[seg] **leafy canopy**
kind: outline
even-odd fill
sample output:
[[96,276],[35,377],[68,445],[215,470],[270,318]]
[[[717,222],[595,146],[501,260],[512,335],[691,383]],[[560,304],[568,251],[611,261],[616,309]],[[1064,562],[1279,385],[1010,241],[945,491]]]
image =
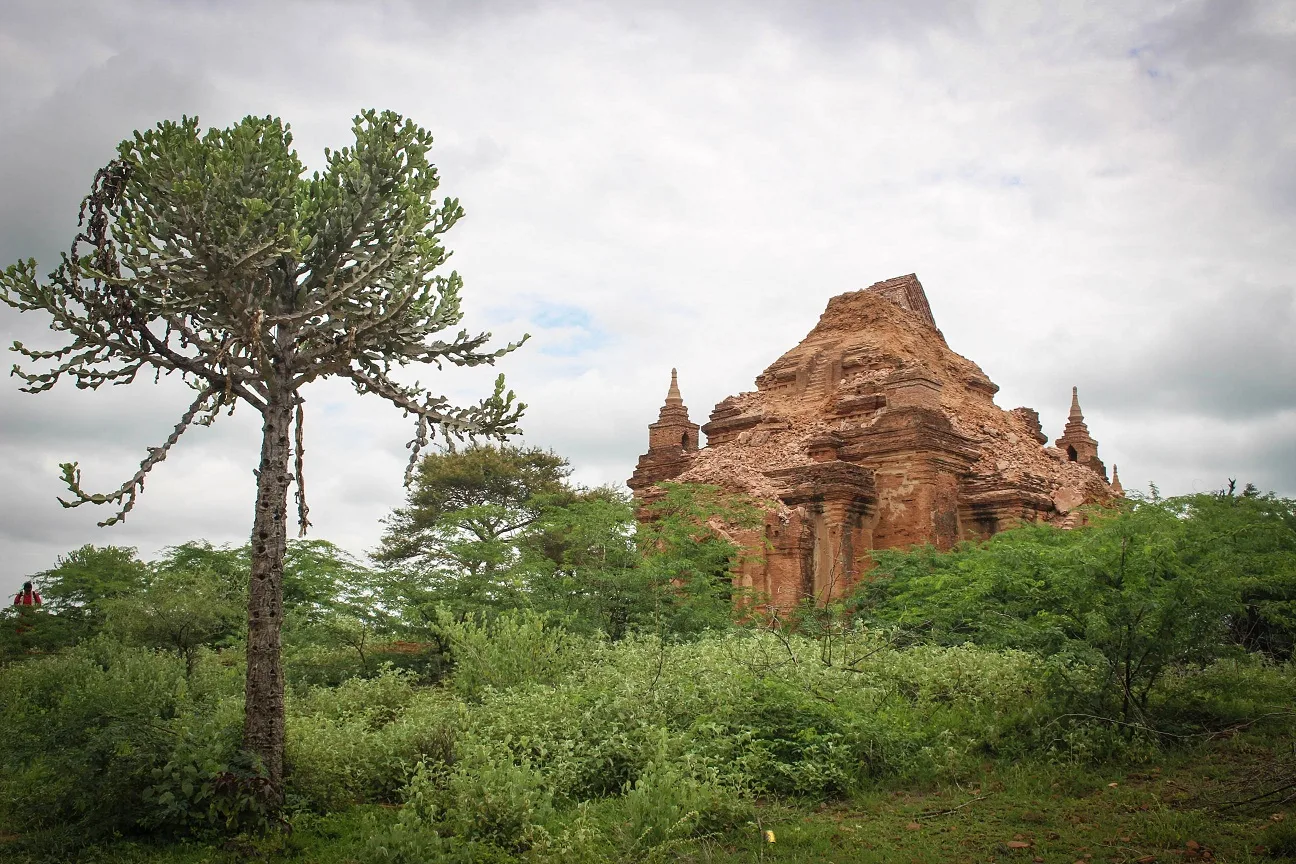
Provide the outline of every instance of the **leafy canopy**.
[[872,552],[879,565],[875,578],[860,587],[861,616],[875,626],[898,627],[944,644],[970,642],[1002,648],[1022,648],[1092,663],[1101,671],[1097,709],[1118,707],[1124,717],[1144,720],[1153,687],[1171,670],[1204,665],[1229,652],[1244,630],[1257,648],[1259,632],[1270,646],[1290,644],[1296,565],[1293,503],[1271,498],[1238,499],[1228,495],[1200,495],[1177,498],[1136,500],[1115,512],[1095,515],[1090,526],[1066,532],[1049,526],[1024,526],[942,554],[929,549]]
[[[115,160],[99,172],[81,213],[83,229],[48,280],[37,279],[35,260],[21,261],[0,273],[0,300],[21,311],[45,311],[66,343],[51,350],[14,344],[34,369],[13,368],[28,392],[46,391],[67,376],[81,389],[132,382],[142,370],[181,375],[197,393],[169,438],[151,450],[135,475],[109,495],[82,491],[76,462],[63,465],[63,477],[73,495],[64,505],[116,503],[121,509],[103,524],[114,524],[131,510],[146,475],[191,424],[210,425],[220,410],[242,401],[264,413],[269,405],[300,405],[300,388],[330,375],[349,379],[358,392],[377,394],[416,418],[410,468],[435,430],[452,437],[514,434],[522,408],[498,378],[494,393],[479,404],[462,408],[391,376],[395,368],[414,363],[487,365],[517,345],[485,352],[490,333],[441,335],[461,322],[460,276],[435,272],[450,256],[440,239],[464,214],[456,198],[435,202],[439,176],[428,158],[432,135],[393,112],[367,111],[354,119],[355,146],[326,152],[326,169],[306,177],[288,126],[275,117],[248,117],[233,126],[200,133],[197,117],[164,122],[121,143]],[[297,411],[297,477],[301,496],[301,411]]]

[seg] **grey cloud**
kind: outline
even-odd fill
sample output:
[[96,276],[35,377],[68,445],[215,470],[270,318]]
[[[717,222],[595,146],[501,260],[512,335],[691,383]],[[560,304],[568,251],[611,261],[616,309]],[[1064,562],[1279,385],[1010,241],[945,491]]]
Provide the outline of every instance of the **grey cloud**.
[[1296,18],[1289,4],[1249,0],[1200,0],[1177,6],[1173,13],[1148,24],[1145,42],[1136,48],[1137,60],[1152,82],[1146,90],[1148,107],[1181,128],[1180,142],[1184,152],[1194,159],[1214,164],[1226,175],[1246,178],[1261,195],[1289,212],[1296,211],[1296,140],[1288,133],[1296,109]]
[[1253,287],[1238,285],[1204,302],[1178,308],[1168,315],[1165,325],[1151,340],[1127,347],[1125,358],[1110,367],[1103,382],[1118,399],[1114,404],[1135,417],[1169,411],[1247,420],[1259,416],[1272,416],[1296,408],[1296,282],[1286,282],[1273,286]]
[[[980,363],[1003,388],[1000,404],[1038,407],[1051,434],[1061,432],[1071,384],[1078,384],[1095,434],[1130,485],[1156,479],[1169,494],[1221,482],[1230,470],[1296,495],[1290,418],[1292,228],[1291,30],[1265,26],[1283,4],[1214,5],[1084,4],[1066,16],[1043,9],[949,2],[509,3],[119,3],[95,6],[50,1],[6,4],[0,15],[0,43],[32,46],[0,67],[19,93],[0,93],[0,107],[19,106],[0,144],[0,262],[64,248],[85,183],[129,129],[188,112],[221,124],[247,113],[275,113],[292,121],[304,159],[316,165],[323,146],[343,146],[356,108],[395,106],[432,129],[446,194],[460,196],[470,216],[448,238],[465,281],[465,326],[510,338],[531,329],[538,339],[493,369],[446,376],[409,371],[459,400],[479,399],[498,370],[532,407],[524,424],[529,441],[569,456],[582,483],[620,482],[630,473],[675,365],[695,421],[724,396],[752,387],[753,376],[810,330],[829,296],[916,269],[952,347]],[[80,391],[21,397],[10,382],[0,392],[0,446],[19,457],[2,478],[15,493],[0,508],[0,538],[14,576],[84,542],[136,544],[146,551],[195,536],[238,543],[248,530],[258,427],[250,412],[187,436],[159,471],[124,530],[95,531],[100,514],[58,509],[54,463],[77,457],[101,486],[119,481],[184,406],[181,390],[137,386],[87,398]],[[386,405],[334,386],[308,393],[307,476],[317,534],[361,552],[376,542],[379,517],[400,502],[408,423]],[[41,337],[42,323],[0,312],[6,336]],[[585,316],[574,330],[542,310],[575,309]]]
[[53,267],[57,253],[65,248],[75,232],[77,208],[95,170],[114,157],[116,144],[136,129],[184,112],[192,113],[210,92],[199,75],[131,53],[123,53],[95,65],[10,121],[0,142],[0,196],[5,204],[0,210],[0,259],[6,266],[21,257],[37,257],[44,273]]

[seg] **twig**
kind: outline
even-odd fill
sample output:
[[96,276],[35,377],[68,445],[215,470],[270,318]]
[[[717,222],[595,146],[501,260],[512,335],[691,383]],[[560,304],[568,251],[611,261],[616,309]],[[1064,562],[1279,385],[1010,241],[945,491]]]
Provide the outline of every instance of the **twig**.
[[1248,799],[1221,805],[1221,808],[1229,808],[1236,807],[1255,802],[1268,798],[1291,789],[1296,789],[1296,780],[1284,785]]
[[[1097,843],[1098,846],[1115,849],[1119,851],[1131,853],[1135,857],[1142,857],[1142,852],[1139,850],[1132,847],[1109,844],[1101,843]],[[1123,860],[1130,860],[1127,858]]]
[[926,811],[916,815],[920,818],[930,818],[939,816],[950,815],[977,801],[983,800],[995,794],[994,792],[976,796],[957,806],[949,809],[937,811]]

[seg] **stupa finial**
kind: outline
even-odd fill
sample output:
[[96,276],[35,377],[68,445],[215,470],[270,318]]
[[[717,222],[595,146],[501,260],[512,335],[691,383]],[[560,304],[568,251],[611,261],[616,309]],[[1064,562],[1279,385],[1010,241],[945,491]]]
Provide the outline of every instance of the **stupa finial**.
[[678,386],[677,375],[677,370],[672,367],[671,374],[671,380],[666,399],[666,405],[683,405],[683,400]]
[[1078,387],[1073,386],[1072,391],[1072,398],[1068,420],[1071,422],[1083,422],[1084,419],[1078,399]]

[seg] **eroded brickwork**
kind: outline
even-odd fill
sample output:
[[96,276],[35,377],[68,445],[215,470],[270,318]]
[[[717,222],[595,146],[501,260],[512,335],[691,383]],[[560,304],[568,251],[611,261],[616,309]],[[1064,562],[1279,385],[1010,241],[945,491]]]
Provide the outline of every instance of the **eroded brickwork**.
[[1036,412],[1026,407],[1003,411],[992,401],[998,389],[977,365],[950,350],[936,324],[922,286],[913,274],[832,298],[815,328],[801,343],[771,364],[756,380],[757,390],[729,397],[718,404],[703,428],[708,446],[698,449],[698,426],[690,421],[673,371],[665,406],[649,429],[649,448],[628,483],[639,500],[651,500],[656,484],[669,480],[709,483],[770,502],[762,529],[733,534],[747,548],[733,579],[765,597],[773,608],[787,609],[809,596],[821,603],[848,590],[870,566],[869,550],[927,544],[946,549],[963,539],[986,537],[1022,520],[1072,524],[1079,505],[1109,500],[1115,493],[1083,420],[1074,388],[1071,417],[1056,447],[1049,447]]

